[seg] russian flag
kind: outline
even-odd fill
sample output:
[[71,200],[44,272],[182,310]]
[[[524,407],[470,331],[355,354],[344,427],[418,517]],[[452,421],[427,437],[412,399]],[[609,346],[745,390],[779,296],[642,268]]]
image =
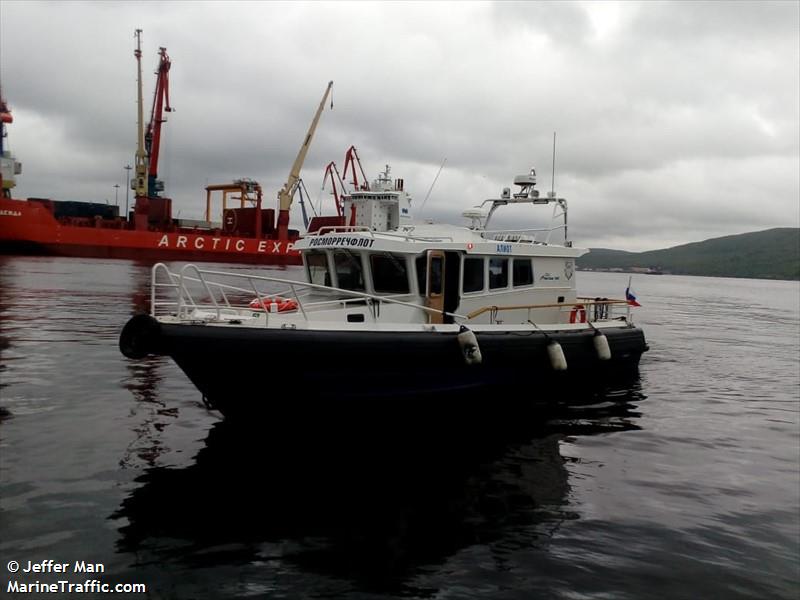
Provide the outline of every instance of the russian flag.
[[629,305],[636,307],[640,307],[641,305],[637,300],[636,296],[631,290],[631,281],[629,278],[629,284],[625,291],[625,296],[627,301]]

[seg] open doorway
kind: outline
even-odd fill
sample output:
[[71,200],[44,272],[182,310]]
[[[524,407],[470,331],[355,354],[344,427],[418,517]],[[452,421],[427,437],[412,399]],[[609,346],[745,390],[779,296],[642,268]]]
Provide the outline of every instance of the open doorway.
[[425,287],[426,306],[438,312],[429,312],[429,323],[436,324],[447,324],[455,322],[453,317],[445,313],[452,313],[458,307],[459,298],[460,257],[458,252],[435,250],[431,250],[427,252]]

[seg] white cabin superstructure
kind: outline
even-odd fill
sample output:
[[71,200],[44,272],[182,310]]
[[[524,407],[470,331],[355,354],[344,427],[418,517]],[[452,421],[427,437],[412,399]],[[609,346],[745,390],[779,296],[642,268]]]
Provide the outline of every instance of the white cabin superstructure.
[[[465,316],[488,306],[517,306],[542,305],[533,316],[527,308],[506,310],[500,315],[488,311],[472,319],[472,323],[527,323],[532,317],[542,323],[567,323],[570,312],[563,309],[576,303],[575,260],[587,251],[571,247],[571,243],[553,244],[548,240],[563,228],[566,238],[566,201],[551,196],[541,199],[535,188],[535,172],[514,179],[522,190],[512,196],[506,187],[500,198],[486,201],[480,206],[463,213],[472,223],[468,226],[433,224],[402,224],[410,207],[402,185],[392,185],[388,168],[376,182],[381,188],[362,193],[348,205],[356,207],[355,226],[324,228],[298,242],[295,247],[301,251],[308,281],[315,284],[377,296],[387,296],[404,303],[385,306],[388,311],[404,313],[390,316],[383,312],[379,318],[383,322],[420,323],[453,323],[453,315]],[[549,229],[487,230],[495,209],[508,204],[550,204],[560,206],[563,224]],[[362,306],[348,310],[356,318],[362,314],[365,321],[372,320]],[[343,319],[340,313],[314,315],[323,319]],[[411,309],[406,303],[435,310]]]
[[411,223],[411,197],[404,189],[404,179],[397,179],[393,181],[390,177],[390,167],[386,164],[386,169],[373,181],[372,185],[343,196],[343,211],[349,227],[362,228],[373,231],[387,231],[396,229]]

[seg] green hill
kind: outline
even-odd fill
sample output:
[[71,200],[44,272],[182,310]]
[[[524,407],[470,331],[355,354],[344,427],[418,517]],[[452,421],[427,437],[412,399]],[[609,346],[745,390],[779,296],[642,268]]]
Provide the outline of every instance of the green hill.
[[800,228],[776,228],[763,231],[727,236],[665,249],[637,253],[598,248],[577,260],[578,267],[582,269],[600,270],[619,269],[626,270],[651,269],[664,273],[707,276],[800,280]]

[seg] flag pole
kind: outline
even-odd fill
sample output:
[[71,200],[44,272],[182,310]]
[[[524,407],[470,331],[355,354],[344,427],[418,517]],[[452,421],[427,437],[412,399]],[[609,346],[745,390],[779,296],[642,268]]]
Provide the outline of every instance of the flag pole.
[[629,299],[630,290],[632,279],[632,275],[629,275],[629,279],[628,286],[626,289],[625,296],[627,313],[626,316],[626,322],[630,322],[631,314],[631,303]]

